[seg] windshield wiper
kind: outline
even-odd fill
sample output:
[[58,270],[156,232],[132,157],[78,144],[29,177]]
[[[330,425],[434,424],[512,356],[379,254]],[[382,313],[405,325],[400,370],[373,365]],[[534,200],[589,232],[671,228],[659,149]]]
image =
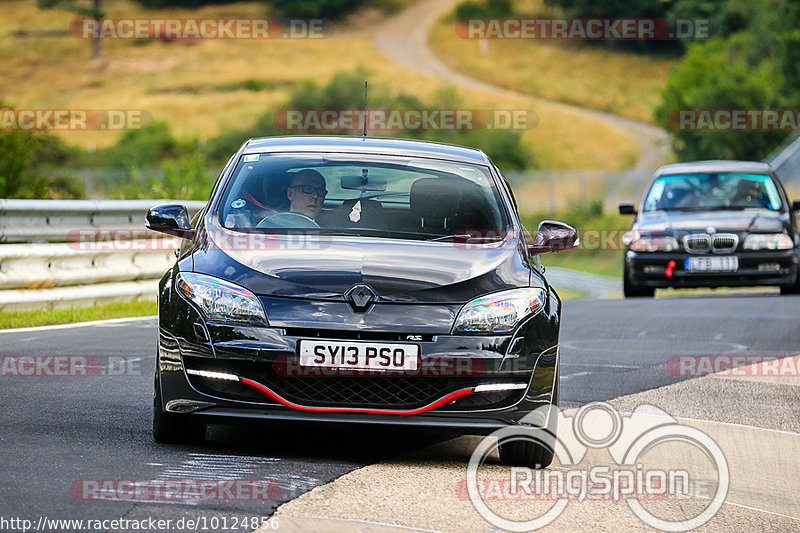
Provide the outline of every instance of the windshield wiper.
[[445,241],[458,239],[471,240],[484,240],[495,241],[502,240],[503,236],[501,235],[483,235],[479,232],[477,233],[459,233],[446,235],[427,239],[429,241]]

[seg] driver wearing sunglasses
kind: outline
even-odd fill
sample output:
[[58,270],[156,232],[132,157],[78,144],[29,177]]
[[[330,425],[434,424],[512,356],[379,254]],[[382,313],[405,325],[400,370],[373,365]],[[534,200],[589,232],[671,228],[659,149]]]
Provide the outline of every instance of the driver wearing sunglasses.
[[297,173],[292,180],[287,190],[287,194],[290,204],[290,212],[299,213],[314,220],[319,214],[328,191],[326,189],[326,183],[324,178],[318,171],[307,169]]

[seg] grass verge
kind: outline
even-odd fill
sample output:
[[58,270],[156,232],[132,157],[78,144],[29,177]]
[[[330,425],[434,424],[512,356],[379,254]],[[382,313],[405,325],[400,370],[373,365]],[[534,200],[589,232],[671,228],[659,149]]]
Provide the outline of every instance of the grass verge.
[[[88,41],[71,37],[65,32],[76,13],[62,9],[39,9],[36,0],[20,0],[4,4],[4,26],[0,31],[0,92],[4,101],[17,109],[109,109],[142,110],[154,119],[168,122],[179,139],[197,138],[201,143],[223,132],[249,129],[260,115],[286,101],[295,83],[308,78],[325,85],[336,73],[364,66],[371,72],[369,81],[429,101],[444,85],[428,76],[402,68],[382,55],[371,40],[384,18],[380,13],[367,13],[341,24],[323,39],[214,40],[183,42],[104,40],[101,59],[89,60],[90,46]],[[579,116],[545,102],[534,105],[540,123],[522,134],[534,150],[536,165],[543,168],[624,168],[638,157],[638,146],[625,132],[593,119]],[[184,10],[172,8],[145,10],[131,0],[118,0],[103,5],[108,18],[254,18],[268,16],[263,2],[242,2]],[[458,87],[465,109],[528,109],[532,106],[528,98],[498,98],[496,92]],[[52,132],[72,146],[106,148],[116,143],[122,130],[60,131]],[[22,35],[30,28],[35,20],[36,35]]]
[[[676,61],[674,57],[631,52],[577,41],[543,41],[516,39],[505,40],[495,39],[482,42],[478,40],[461,38],[456,33],[452,15],[440,20],[429,35],[429,45],[438,57],[453,69],[498,86],[544,98],[620,115],[653,123],[653,110],[660,101],[660,94],[665,86],[669,70]],[[518,16],[547,18],[560,16],[557,11],[545,8],[543,0],[525,4]]]
[[569,251],[544,255],[542,257],[542,262],[545,267],[559,267],[586,272],[618,279],[622,279],[623,259],[623,251],[585,251],[579,249]]
[[99,305],[73,307],[61,309],[5,311],[0,314],[0,329],[31,327],[109,319],[140,316],[151,316],[157,314],[157,305],[155,301],[117,301]]
[[571,289],[554,286],[557,293],[562,300],[567,300],[587,297],[588,295],[583,292]]

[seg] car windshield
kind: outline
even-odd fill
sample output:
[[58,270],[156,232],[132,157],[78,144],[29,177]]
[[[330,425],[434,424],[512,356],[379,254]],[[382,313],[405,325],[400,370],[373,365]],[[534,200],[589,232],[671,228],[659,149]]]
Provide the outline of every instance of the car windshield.
[[662,176],[654,181],[645,199],[643,211],[668,210],[733,210],[753,208],[775,210],[780,210],[782,205],[780,195],[776,186],[770,176],[761,174],[721,173],[688,173]]
[[488,167],[456,162],[383,156],[363,156],[343,154],[282,154],[251,154],[242,156],[224,192],[219,209],[220,221],[225,228],[246,232],[271,231],[298,231],[408,239],[443,240],[462,238],[495,241],[503,238],[509,221]]

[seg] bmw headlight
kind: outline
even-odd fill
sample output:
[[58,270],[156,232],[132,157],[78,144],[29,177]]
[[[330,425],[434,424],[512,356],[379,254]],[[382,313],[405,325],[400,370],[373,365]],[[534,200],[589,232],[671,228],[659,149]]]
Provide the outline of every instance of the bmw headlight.
[[462,308],[456,319],[453,331],[455,333],[504,333],[511,332],[521,320],[540,311],[544,306],[546,296],[543,288],[524,288],[504,291],[480,297],[469,302]]
[[629,245],[630,250],[638,252],[650,252],[663,251],[668,252],[677,251],[679,247],[677,240],[671,236],[655,236],[643,235],[634,231],[623,236],[623,243]]
[[237,322],[266,326],[267,322],[265,314],[259,301],[254,294],[242,287],[227,281],[207,275],[195,273],[179,273],[176,286],[181,294],[196,305],[207,319],[213,320]]
[[749,250],[784,250],[793,248],[793,243],[791,238],[786,233],[777,233],[775,234],[751,234],[746,237],[743,244],[743,248]]

